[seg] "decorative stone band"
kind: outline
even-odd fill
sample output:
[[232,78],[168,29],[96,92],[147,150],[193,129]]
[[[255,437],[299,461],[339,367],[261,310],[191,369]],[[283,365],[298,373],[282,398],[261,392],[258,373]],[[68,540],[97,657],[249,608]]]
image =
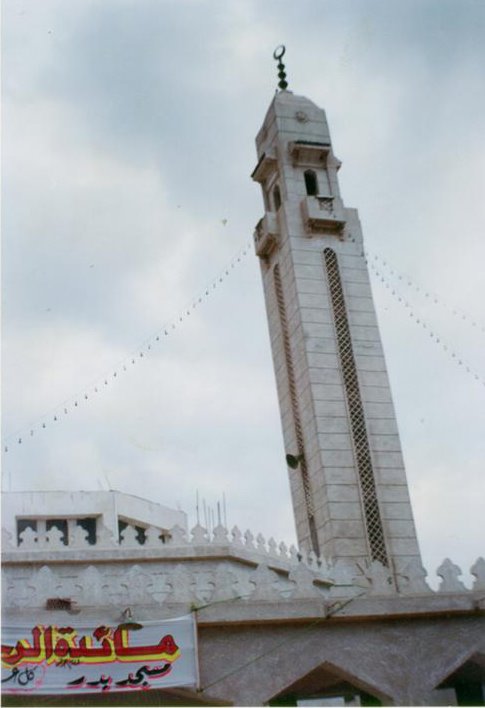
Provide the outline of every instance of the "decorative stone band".
[[179,560],[149,561],[141,559],[140,563],[65,563],[11,565],[4,568],[3,589],[3,604],[6,611],[33,609],[46,610],[47,601],[54,597],[69,598],[71,611],[112,607],[112,615],[122,613],[125,607],[147,610],[174,605],[194,609],[225,603],[242,607],[250,603],[265,603],[291,614],[291,602],[302,613],[301,601],[313,603],[311,612],[331,613],[333,608],[339,611],[349,604],[381,598],[380,612],[390,611],[387,603],[402,600],[408,609],[423,611],[425,607],[439,611],[446,607],[459,610],[464,601],[469,608],[484,609],[485,563],[483,558],[474,565],[475,585],[468,591],[458,579],[459,568],[447,561],[438,570],[443,582],[438,592],[433,593],[417,573],[417,587],[413,587],[411,574],[407,577],[412,583],[396,594],[384,566],[375,561],[365,571],[365,575],[353,575],[357,569],[337,567],[329,569],[329,577],[325,579],[301,563],[284,572],[264,563],[256,565],[225,558],[204,559],[193,557],[185,562]]
[[272,537],[267,541],[261,533],[255,535],[249,530],[243,532],[236,526],[230,531],[221,524],[217,526],[210,532],[198,523],[189,534],[179,526],[175,526],[168,531],[151,526],[144,529],[127,524],[117,540],[108,529],[98,522],[96,536],[96,543],[92,544],[88,542],[88,533],[78,526],[75,534],[66,535],[54,524],[50,530],[42,533],[27,528],[19,534],[19,539],[17,544],[9,531],[2,527],[2,546],[4,551],[38,551],[44,553],[48,551],[68,552],[70,550],[83,550],[92,551],[117,548],[142,550],[153,549],[160,551],[182,547],[195,546],[230,546],[236,549],[243,549],[287,561],[303,562],[309,565],[321,565],[322,561],[312,552],[308,553],[298,551],[293,544],[290,548],[283,542],[277,543]]
[[[255,537],[249,530],[244,534],[235,526],[230,534],[221,524],[210,534],[203,526],[195,525],[188,539],[184,530],[174,526],[165,542],[158,537],[162,535],[161,529],[147,528],[144,544],[140,543],[137,528],[126,526],[118,543],[106,529],[101,529],[95,546],[76,538],[74,544],[64,545],[57,534],[46,533],[46,538],[34,540],[30,534],[21,534],[21,545],[15,548],[10,534],[2,529],[4,576],[3,590],[5,606],[28,607],[34,601],[46,600],[53,597],[68,597],[79,603],[101,601],[103,587],[113,595],[113,588],[126,588],[122,592],[134,601],[133,593],[151,603],[168,601],[172,598],[191,597],[190,601],[213,602],[219,599],[242,599],[246,600],[342,597],[352,598],[358,595],[384,596],[434,594],[426,582],[427,572],[416,560],[394,571],[396,586],[391,581],[391,571],[377,560],[365,565],[340,561],[335,563],[316,557],[312,552],[305,554],[272,539],[267,542],[260,533]],[[436,571],[441,580],[437,594],[478,593],[485,596],[485,559],[479,558],[470,569],[475,581],[470,589],[461,580],[462,570],[447,558]],[[193,588],[189,593],[182,590],[185,586]],[[93,588],[99,588],[99,598],[94,592]],[[49,576],[49,583],[41,580]]]

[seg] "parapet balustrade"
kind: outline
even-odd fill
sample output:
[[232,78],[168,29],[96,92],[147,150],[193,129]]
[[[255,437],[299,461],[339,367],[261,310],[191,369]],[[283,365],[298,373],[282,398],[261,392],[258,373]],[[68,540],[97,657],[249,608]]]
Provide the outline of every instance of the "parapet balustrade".
[[306,229],[310,232],[330,231],[339,232],[343,229],[346,220],[341,200],[339,198],[328,196],[306,196],[301,201],[300,206],[303,219]]
[[254,237],[256,252],[258,256],[268,256],[274,249],[278,247],[280,241],[279,232],[279,228],[276,213],[272,212],[267,212],[263,218],[256,225],[254,233]]
[[96,532],[96,540],[94,544],[89,542],[87,532],[80,526],[73,527],[67,535],[62,528],[54,525],[49,529],[35,530],[29,527],[23,530],[18,536],[17,542],[13,539],[13,535],[5,529],[1,531],[4,551],[56,551],[109,549],[115,547],[143,550],[149,548],[163,549],[168,547],[209,546],[226,546],[253,551],[276,558],[298,562],[304,559],[307,564],[312,565],[322,564],[313,552],[306,554],[297,550],[294,545],[289,547],[283,542],[277,543],[272,537],[267,541],[261,533],[255,535],[249,530],[243,532],[236,526],[230,531],[222,525],[218,525],[211,532],[198,523],[189,533],[177,525],[168,531],[151,526],[143,529],[134,525],[127,524],[117,538],[98,521]]
[[[394,608],[394,612],[426,612],[427,608],[436,611],[468,609],[479,606],[485,587],[485,560],[475,565],[476,582],[472,592],[457,584],[456,567],[448,561],[439,568],[444,585],[434,594],[429,588],[396,592],[389,582],[389,572],[376,561],[367,570],[367,584],[359,576],[351,586],[341,568],[331,568],[327,580],[301,563],[284,572],[278,572],[268,564],[261,563],[256,566],[214,559],[210,564],[178,561],[167,563],[155,561],[149,563],[95,564],[56,564],[39,566],[28,564],[20,568],[7,567],[3,584],[3,604],[6,609],[47,608],[54,598],[63,598],[74,611],[89,607],[177,606],[179,611],[230,602],[243,610],[250,603],[267,603],[272,613],[291,613],[292,602],[298,613],[304,611],[298,601],[310,602],[310,611],[330,616],[337,612],[364,613],[389,612],[389,605],[385,602],[401,599],[403,604]],[[370,605],[361,604],[368,600]]]
[[[2,549],[12,560],[21,562],[23,555],[32,558],[48,554],[49,559],[59,555],[69,557],[74,553],[84,559],[95,558],[101,551],[106,558],[106,552],[113,553],[113,560],[117,557],[125,559],[128,553],[132,557],[173,557],[178,554],[187,557],[211,556],[223,554],[242,557],[257,564],[264,560],[284,569],[301,563],[321,574],[325,575],[328,569],[325,559],[317,558],[313,552],[300,551],[293,545],[289,546],[283,542],[277,543],[272,537],[267,540],[261,533],[254,534],[249,530],[243,532],[235,525],[231,531],[220,524],[210,531],[198,524],[189,532],[177,525],[168,531],[151,526],[143,529],[134,525],[127,524],[116,538],[98,519],[96,530],[96,543],[89,543],[87,531],[76,525],[68,533],[54,524],[49,530],[26,528],[18,536],[18,541],[7,530],[2,529]],[[116,549],[124,553],[116,555]]]
[[[128,524],[117,538],[98,521],[95,544],[88,543],[88,532],[78,526],[67,535],[55,525],[48,530],[38,531],[28,528],[20,533],[17,546],[8,530],[2,529],[2,545],[5,562],[20,563],[36,560],[40,562],[60,559],[95,562],[101,551],[103,561],[124,562],[131,559],[134,564],[138,559],[168,561],[178,558],[196,560],[207,560],[225,558],[240,559],[253,567],[265,567],[288,576],[298,568],[307,575],[300,589],[314,587],[314,582],[330,588],[338,588],[339,595],[354,594],[356,590],[373,595],[420,594],[433,592],[426,581],[428,574],[417,560],[412,560],[405,566],[395,570],[393,580],[390,570],[376,561],[367,565],[339,560],[335,563],[323,558],[319,558],[312,552],[299,551],[295,546],[276,542],[272,537],[267,540],[260,532],[256,535],[249,530],[242,532],[236,525],[230,532],[222,523],[210,531],[198,524],[188,533],[177,525],[168,531],[151,526],[140,532],[140,527]],[[485,559],[479,558],[469,570],[475,581],[470,588],[463,582],[461,568],[447,558],[436,571],[440,581],[437,593],[485,592]]]
[[333,197],[322,197],[318,196],[316,197],[320,209],[325,211],[329,213],[333,213]]

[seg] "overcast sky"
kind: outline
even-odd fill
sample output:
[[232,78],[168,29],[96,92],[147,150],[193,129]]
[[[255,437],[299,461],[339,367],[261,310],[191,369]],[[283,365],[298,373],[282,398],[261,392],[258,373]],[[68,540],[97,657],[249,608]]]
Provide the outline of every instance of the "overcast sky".
[[[328,0],[41,0],[3,0],[3,425],[8,449],[3,462],[4,490],[117,489],[184,509],[195,523],[195,490],[213,506],[225,492],[229,523],[292,543],[295,536],[258,260],[251,249],[225,276],[226,267],[247,243],[264,208],[258,186],[248,177],[256,163],[254,140],[277,85],[273,48],[285,42],[289,88],[326,109],[336,155],[344,162],[339,174],[345,205],[359,208],[366,246],[379,267],[383,259],[439,299],[423,296],[386,271],[416,314],[450,348],[445,353],[373,273],[372,279],[424,562],[431,571],[448,555],[465,569],[485,550],[485,355],[485,144],[485,4],[480,0]],[[456,362],[461,358],[481,379],[477,380]]]

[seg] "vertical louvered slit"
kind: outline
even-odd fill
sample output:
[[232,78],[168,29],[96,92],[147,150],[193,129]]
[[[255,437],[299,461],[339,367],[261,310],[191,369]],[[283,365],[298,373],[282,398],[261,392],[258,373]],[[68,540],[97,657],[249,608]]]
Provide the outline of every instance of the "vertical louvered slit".
[[328,281],[339,355],[350,419],[350,425],[356,459],[368,541],[372,558],[388,566],[388,559],[377,496],[374,474],[361,397],[344,296],[336,253],[331,248],[326,248],[323,255]]

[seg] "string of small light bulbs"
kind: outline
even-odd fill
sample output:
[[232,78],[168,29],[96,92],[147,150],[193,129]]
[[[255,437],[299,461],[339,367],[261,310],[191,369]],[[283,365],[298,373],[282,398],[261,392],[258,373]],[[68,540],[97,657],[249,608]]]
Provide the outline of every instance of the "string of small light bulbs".
[[[98,394],[117,378],[119,374],[126,372],[134,365],[148,355],[152,348],[176,329],[225,279],[235,267],[248,253],[253,242],[248,241],[245,245],[199,295],[191,299],[191,304],[183,309],[179,314],[150,337],[144,340],[137,348],[103,376],[98,377],[77,394],[69,397],[39,418],[32,424],[6,436],[3,449],[6,454],[12,449],[12,442],[16,445],[21,445],[25,440],[33,437],[36,433],[46,429],[51,424],[59,422],[63,417],[78,408],[82,404],[90,400],[91,394]],[[410,318],[425,329],[432,340],[442,348],[458,366],[462,366],[467,373],[485,387],[485,378],[479,374],[439,336],[435,333],[423,318],[416,315],[408,301],[385,277],[373,261],[380,263],[388,269],[390,273],[427,298],[432,298],[432,302],[443,305],[452,314],[459,317],[481,331],[485,332],[485,328],[464,312],[449,306],[437,295],[421,287],[409,276],[403,274],[385,260],[376,254],[366,251],[364,255],[370,268],[390,292],[394,299],[408,309]]]
[[431,327],[422,317],[417,315],[408,301],[396,287],[386,279],[385,275],[379,270],[372,260],[366,257],[366,262],[371,270],[390,293],[394,299],[408,310],[408,315],[416,324],[421,326],[427,332],[429,336],[456,364],[464,369],[466,373],[473,377],[473,379],[485,387],[485,378],[478,373],[465,361],[463,357],[456,352],[442,337],[437,335]]
[[410,288],[425,298],[431,303],[443,307],[448,313],[473,327],[478,331],[485,333],[485,326],[475,318],[459,308],[453,306],[445,301],[437,294],[428,290],[418,283],[409,275],[400,271],[386,260],[377,254],[365,250],[365,256],[368,261],[377,261],[380,267],[387,269],[388,273],[398,279],[404,285]]
[[99,394],[116,381],[119,376],[128,371],[138,362],[142,361],[159,343],[174,332],[192,313],[197,307],[201,305],[230,274],[249,252],[253,242],[249,240],[209,284],[202,290],[200,294],[192,298],[189,305],[185,307],[165,325],[145,340],[128,355],[103,375],[98,376],[76,394],[69,397],[38,418],[33,423],[5,436],[3,448],[4,453],[9,453],[13,449],[31,439],[38,433],[59,422],[66,416],[75,411]]

